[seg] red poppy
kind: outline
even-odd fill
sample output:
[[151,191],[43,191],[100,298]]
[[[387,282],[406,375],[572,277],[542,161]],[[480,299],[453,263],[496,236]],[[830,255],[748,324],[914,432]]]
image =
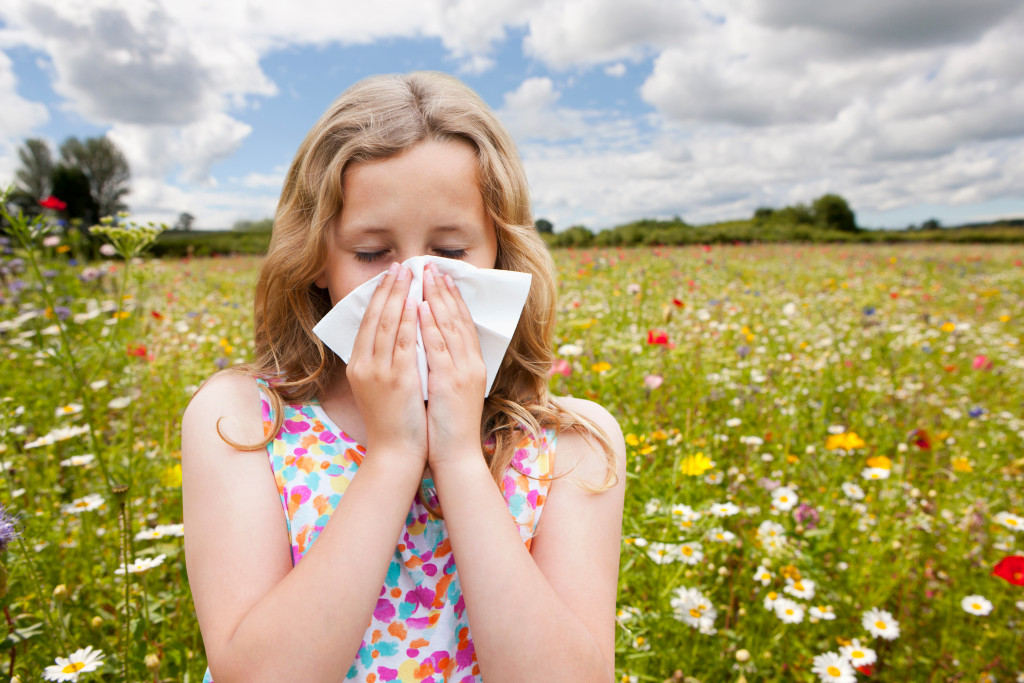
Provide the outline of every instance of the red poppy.
[[681,300],[677,298],[673,298],[672,302],[676,307],[681,308],[685,306],[685,303]]
[[993,575],[1003,579],[1012,584],[1020,586],[1024,586],[1024,556],[1006,556],[997,563],[992,572]]
[[39,202],[39,205],[44,208],[59,211],[65,210],[67,206],[67,203],[51,195],[45,198]]
[[648,334],[647,343],[650,345],[656,345],[669,346],[670,344],[668,337],[667,332],[663,330],[649,330]]
[[915,446],[922,450],[930,450],[931,446],[929,437],[926,431],[922,429],[915,429],[911,434]]
[[157,311],[151,311],[151,314],[153,318],[159,320],[165,318],[162,314]]
[[127,350],[127,355],[134,356],[144,358],[147,356],[147,349],[145,345],[141,344],[129,344]]
[[865,664],[867,665],[856,666],[857,671],[867,676],[873,675],[874,671],[874,664]]

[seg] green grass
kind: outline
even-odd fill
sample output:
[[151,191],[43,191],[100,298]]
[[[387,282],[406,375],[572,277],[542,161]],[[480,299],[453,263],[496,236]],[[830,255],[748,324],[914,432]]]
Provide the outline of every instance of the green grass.
[[[1024,267],[1024,246],[767,245],[555,251],[560,287],[556,348],[570,374],[552,378],[552,390],[599,401],[618,418],[629,441],[616,663],[624,680],[663,681],[678,671],[703,681],[815,680],[812,659],[854,638],[877,653],[874,681],[949,681],[1010,680],[1024,672],[1024,590],[990,574],[998,559],[1022,553],[1022,536],[996,521],[999,512],[1024,515]],[[189,594],[180,536],[134,540],[142,530],[181,522],[179,421],[192,392],[217,367],[247,359],[251,351],[251,297],[258,256],[140,262],[125,276],[123,261],[92,264],[103,274],[90,281],[53,251],[40,250],[46,291],[11,263],[26,252],[4,254],[0,282],[0,462],[0,503],[18,517],[22,538],[0,555],[9,575],[4,607],[14,628],[1,627],[0,674],[38,681],[44,667],[86,645],[104,651],[105,663],[84,680],[137,680],[200,681],[206,662]],[[814,599],[793,599],[805,612],[802,622],[787,624],[762,604],[771,590],[786,598],[784,573],[815,582]],[[683,587],[698,589],[707,601],[697,614],[718,613],[702,633],[682,620],[672,602]],[[900,625],[897,640],[873,638],[860,622],[870,608],[886,609]],[[692,565],[668,545],[669,562],[656,563],[658,544],[700,544],[703,557]],[[114,575],[125,557],[166,557],[145,573]],[[58,428],[89,425],[92,430],[48,445],[27,446]],[[800,500],[796,508],[773,512],[771,489],[784,484]],[[994,604],[987,617],[968,614],[960,600],[977,593]],[[854,432],[864,444],[848,451],[828,450],[829,438]],[[68,513],[67,506],[92,493],[104,498],[99,509]],[[715,466],[695,477],[682,471],[701,453]],[[713,517],[710,505],[730,501],[739,509],[732,516]],[[888,479],[863,479],[868,463],[885,465]],[[774,546],[758,529],[767,521],[781,525]],[[836,619],[812,621],[811,606],[829,607]],[[753,579],[760,564],[773,574],[767,587]],[[96,456],[86,465],[60,464],[81,453]],[[727,543],[708,538],[714,527],[734,535]],[[861,487],[864,499],[849,498],[849,483]]]

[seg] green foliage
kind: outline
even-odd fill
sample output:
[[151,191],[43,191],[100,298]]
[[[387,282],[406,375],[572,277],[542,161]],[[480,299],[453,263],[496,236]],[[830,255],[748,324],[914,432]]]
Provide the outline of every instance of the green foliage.
[[[112,216],[127,209],[122,198],[129,192],[130,172],[128,163],[122,152],[107,136],[80,139],[71,136],[63,142],[60,149],[61,163],[66,166],[80,170],[87,178],[91,194],[96,205],[99,217]],[[68,201],[63,197],[57,195],[61,200]]]
[[554,227],[552,223],[546,219],[542,218],[538,218],[535,222],[535,227],[538,232],[544,234],[552,234],[554,231]]
[[270,233],[262,231],[243,232],[229,231],[188,231],[168,230],[160,234],[151,249],[153,255],[165,257],[207,256],[233,254],[264,254],[269,246]]
[[273,226],[273,218],[267,218],[258,221],[244,220],[236,221],[232,227],[232,231],[237,232],[271,233]]
[[90,225],[98,221],[101,216],[99,206],[93,196],[88,178],[82,170],[76,167],[60,164],[54,168],[52,176],[52,187],[53,195],[66,203],[67,208],[60,213],[69,219],[78,219]]
[[856,224],[855,215],[844,198],[834,194],[826,194],[815,200],[812,206],[812,210],[815,220],[821,225],[828,229],[850,232],[854,232],[858,229]]
[[37,203],[52,193],[51,187],[54,164],[49,146],[45,140],[38,138],[32,138],[26,140],[22,147],[17,151],[21,165],[16,172],[16,178],[18,189]]

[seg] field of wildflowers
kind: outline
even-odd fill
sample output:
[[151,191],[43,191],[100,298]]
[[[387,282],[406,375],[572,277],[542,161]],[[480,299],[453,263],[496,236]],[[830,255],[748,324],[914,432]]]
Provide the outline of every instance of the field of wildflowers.
[[[618,617],[617,664],[622,681],[1024,681],[1024,248],[1001,246],[822,246],[776,245],[557,251],[561,294],[552,390],[598,400],[617,416],[627,437],[629,467]],[[250,354],[250,302],[256,257],[171,261],[137,259],[148,238],[145,230],[108,228],[108,259],[78,263],[73,243],[40,225],[26,226],[0,243],[0,608],[0,679],[200,681],[206,662],[186,580],[182,544],[178,421],[201,379]]]

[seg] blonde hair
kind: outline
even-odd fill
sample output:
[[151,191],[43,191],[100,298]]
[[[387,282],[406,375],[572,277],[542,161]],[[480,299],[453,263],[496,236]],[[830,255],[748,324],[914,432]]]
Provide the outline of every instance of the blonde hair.
[[486,210],[495,227],[497,239],[496,268],[532,274],[532,285],[523,313],[484,407],[481,428],[482,443],[494,437],[493,453],[488,453],[488,465],[497,484],[511,461],[522,429],[536,437],[542,428],[571,428],[596,441],[606,453],[608,468],[601,486],[583,485],[594,491],[612,487],[617,480],[614,454],[608,436],[592,421],[555,403],[548,392],[556,303],[554,265],[547,248],[533,225],[526,178],[515,144],[499,120],[475,92],[455,78],[438,72],[416,72],[405,75],[372,76],[351,86],[329,108],[303,140],[287,174],[277,210],[268,251],[255,286],[255,362],[232,369],[272,379],[269,394],[276,422],[263,443],[239,445],[218,432],[222,439],[236,447],[252,451],[266,446],[281,429],[284,402],[305,403],[320,395],[342,362],[311,330],[331,308],[328,292],[314,284],[326,265],[329,232],[343,209],[342,179],[348,164],[390,158],[424,141],[465,141],[472,145],[478,157],[480,186]]

